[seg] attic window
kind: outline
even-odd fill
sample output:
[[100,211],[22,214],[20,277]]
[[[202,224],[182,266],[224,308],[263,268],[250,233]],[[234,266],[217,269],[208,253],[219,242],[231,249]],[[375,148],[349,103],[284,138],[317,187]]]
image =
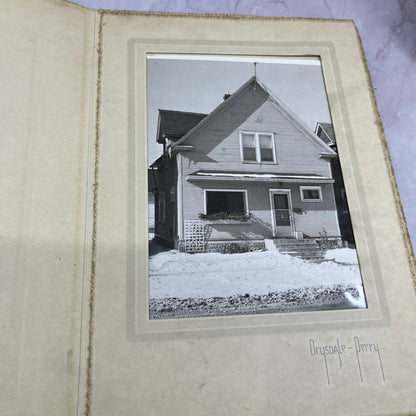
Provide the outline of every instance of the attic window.
[[240,132],[240,148],[241,158],[243,162],[260,163],[276,163],[275,154],[274,135],[269,133],[262,133]]

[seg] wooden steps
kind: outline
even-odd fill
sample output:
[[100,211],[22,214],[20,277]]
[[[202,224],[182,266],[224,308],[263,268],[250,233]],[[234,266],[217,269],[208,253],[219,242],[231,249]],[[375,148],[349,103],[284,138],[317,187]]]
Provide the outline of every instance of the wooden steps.
[[[324,256],[322,251],[319,245],[315,239],[300,239],[282,238],[280,239],[275,239],[271,240],[273,245],[280,253],[302,258],[305,259],[322,259]],[[270,244],[266,245],[270,247]]]

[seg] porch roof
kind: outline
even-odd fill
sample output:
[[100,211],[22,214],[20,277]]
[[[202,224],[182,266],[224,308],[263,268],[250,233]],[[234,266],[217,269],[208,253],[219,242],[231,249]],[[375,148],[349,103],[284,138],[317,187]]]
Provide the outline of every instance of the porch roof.
[[200,170],[186,176],[185,179],[189,181],[198,181],[202,180],[219,181],[241,181],[245,182],[249,181],[254,182],[279,182],[302,183],[333,183],[334,179],[330,177],[327,177],[315,174],[295,173],[267,173],[249,172],[227,171],[208,171]]

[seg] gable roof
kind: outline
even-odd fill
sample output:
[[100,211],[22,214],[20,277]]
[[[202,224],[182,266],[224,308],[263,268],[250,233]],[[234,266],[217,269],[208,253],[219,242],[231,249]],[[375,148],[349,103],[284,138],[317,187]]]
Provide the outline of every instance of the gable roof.
[[227,107],[231,105],[231,103],[235,102],[237,98],[253,84],[257,81],[257,77],[253,76],[235,92],[225,100],[219,105],[199,123],[193,128],[177,142],[175,143],[174,147],[183,143],[187,140],[198,131],[206,124]]
[[159,114],[157,134],[156,139],[158,143],[164,143],[165,138],[168,138],[174,141],[176,141],[180,139],[202,120],[207,116],[207,114],[188,112],[167,110],[159,109]]
[[196,133],[202,129],[207,123],[214,119],[217,115],[234,102],[247,90],[250,88],[256,89],[263,92],[268,98],[279,110],[285,116],[312,141],[319,147],[321,147],[326,156],[332,156],[337,154],[325,143],[301,120],[281,101],[271,93],[264,84],[261,83],[256,76],[253,76],[235,92],[218,106],[190,130],[172,146],[172,151],[177,146],[181,145],[189,139]]

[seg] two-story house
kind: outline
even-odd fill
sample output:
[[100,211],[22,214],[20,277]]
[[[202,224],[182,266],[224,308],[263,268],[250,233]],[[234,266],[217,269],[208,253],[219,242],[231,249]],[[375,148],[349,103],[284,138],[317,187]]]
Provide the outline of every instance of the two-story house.
[[256,77],[252,77],[233,94],[226,94],[222,103],[209,114],[159,110],[157,141],[163,145],[163,155],[152,164],[155,181],[155,235],[158,242],[187,251],[199,251],[230,242],[248,242],[263,244],[265,240],[293,239],[302,240],[320,238],[325,229],[327,237],[340,240],[340,234],[330,161],[337,154],[313,133],[301,120],[263,85]]

